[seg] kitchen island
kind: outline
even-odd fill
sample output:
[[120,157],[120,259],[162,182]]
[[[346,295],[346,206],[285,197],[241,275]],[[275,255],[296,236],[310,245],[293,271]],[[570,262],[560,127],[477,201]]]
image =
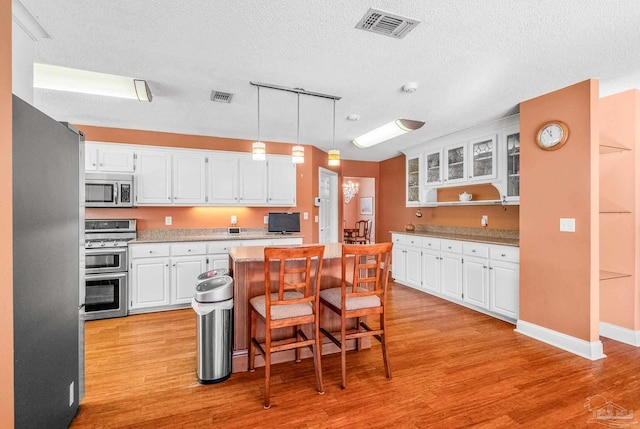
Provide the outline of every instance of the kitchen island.
[[[233,372],[242,372],[247,370],[249,323],[249,301],[252,297],[264,294],[264,246],[243,246],[229,249],[230,266],[234,280],[234,339]],[[342,243],[325,244],[322,270],[321,289],[341,286],[341,265]],[[330,331],[340,330],[340,320],[338,316],[329,311],[322,312],[321,326]],[[272,363],[294,360],[294,350],[272,354]],[[325,338],[323,344],[323,354],[339,352],[339,349]],[[256,366],[263,366],[264,362],[261,355],[256,355]],[[302,358],[311,357],[311,352],[307,349],[302,349]],[[363,339],[362,348],[370,348],[370,341]],[[259,323],[258,332],[264,332],[264,324]],[[355,340],[347,347],[355,348]]]

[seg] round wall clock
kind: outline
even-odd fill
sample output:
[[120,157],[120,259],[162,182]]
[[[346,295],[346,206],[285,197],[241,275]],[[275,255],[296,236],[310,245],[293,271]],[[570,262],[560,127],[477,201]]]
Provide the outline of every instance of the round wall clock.
[[564,122],[558,121],[550,121],[541,126],[537,134],[536,141],[539,147],[544,150],[557,150],[565,144],[569,136],[569,131],[568,127]]

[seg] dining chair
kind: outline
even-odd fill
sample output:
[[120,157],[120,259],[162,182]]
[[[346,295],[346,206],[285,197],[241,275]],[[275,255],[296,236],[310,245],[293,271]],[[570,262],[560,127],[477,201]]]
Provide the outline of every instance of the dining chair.
[[[342,389],[346,388],[346,352],[348,340],[356,339],[356,349],[360,349],[362,337],[373,337],[381,343],[386,376],[390,379],[391,375],[387,350],[386,337],[386,298],[390,265],[389,264],[393,243],[380,243],[365,245],[342,245],[342,272],[341,287],[337,287],[325,289],[320,292],[321,314],[325,307],[340,316],[341,322],[340,332],[329,332],[321,326],[320,331],[336,345],[341,349]],[[366,322],[366,316],[379,315],[378,328],[371,328]],[[348,322],[352,319],[356,319],[356,325],[352,328],[347,328]]]
[[[270,408],[271,353],[294,349],[296,362],[300,361],[300,348],[308,347],[313,355],[318,394],[324,394],[322,378],[320,337],[319,329],[319,291],[325,245],[316,245],[287,248],[277,247],[264,247],[265,294],[250,299],[250,310],[249,357],[248,368],[251,372],[255,371],[255,354],[257,349],[265,359],[265,386],[264,409]],[[257,319],[263,320],[265,326],[264,341],[257,338]],[[274,329],[293,328],[288,337],[274,336]],[[313,338],[309,338],[302,325],[313,325]]]
[[356,222],[356,229],[358,230],[356,234],[353,238],[353,243],[367,244],[367,237],[369,225],[370,220],[360,220]]

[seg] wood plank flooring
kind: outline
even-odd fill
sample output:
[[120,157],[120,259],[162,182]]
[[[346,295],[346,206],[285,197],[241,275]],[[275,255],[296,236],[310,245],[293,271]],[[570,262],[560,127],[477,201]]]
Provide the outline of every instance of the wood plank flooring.
[[592,362],[516,333],[512,325],[395,283],[391,283],[388,329],[390,360],[393,378],[386,380],[379,345],[347,355],[348,388],[340,389],[340,355],[324,356],[322,360],[325,395],[316,394],[312,359],[272,366],[271,410],[262,409],[264,373],[261,367],[253,373],[234,373],[228,381],[213,385],[199,385],[196,374],[195,313],[190,309],[131,316],[124,318],[86,322],[86,395],[71,428],[189,428],[206,427],[351,428],[582,428],[603,426],[588,423],[594,413],[583,406],[588,397],[599,394],[621,407],[635,411],[635,423],[640,421],[640,349],[602,338],[607,358]]

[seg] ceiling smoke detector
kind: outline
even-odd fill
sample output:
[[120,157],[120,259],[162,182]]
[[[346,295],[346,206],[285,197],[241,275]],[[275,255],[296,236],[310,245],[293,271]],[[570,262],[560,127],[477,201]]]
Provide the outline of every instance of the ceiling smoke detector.
[[376,9],[370,8],[356,26],[356,28],[385,35],[396,38],[403,38],[420,23],[420,21],[413,19],[400,16]]
[[211,100],[212,101],[224,103],[230,103],[232,99],[233,95],[232,93],[228,93],[214,90],[212,90],[210,98]]

